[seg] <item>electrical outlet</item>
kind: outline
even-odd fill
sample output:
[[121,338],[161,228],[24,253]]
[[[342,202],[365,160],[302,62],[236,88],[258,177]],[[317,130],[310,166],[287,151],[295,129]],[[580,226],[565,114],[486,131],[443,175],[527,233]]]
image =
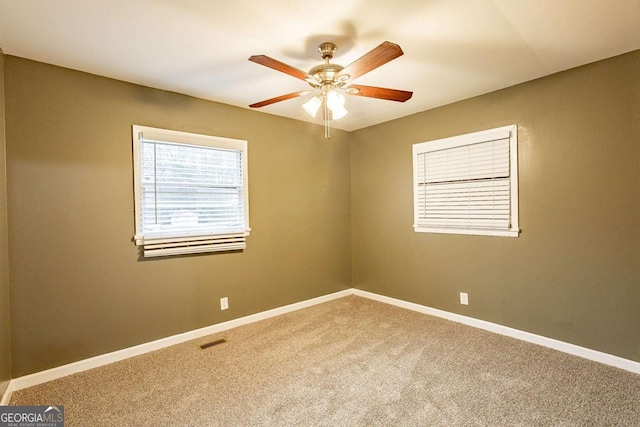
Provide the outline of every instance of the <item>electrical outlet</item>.
[[468,297],[468,293],[462,292],[460,292],[460,304],[465,305],[469,305]]
[[229,308],[228,297],[224,297],[220,299],[220,304],[221,310],[226,310]]

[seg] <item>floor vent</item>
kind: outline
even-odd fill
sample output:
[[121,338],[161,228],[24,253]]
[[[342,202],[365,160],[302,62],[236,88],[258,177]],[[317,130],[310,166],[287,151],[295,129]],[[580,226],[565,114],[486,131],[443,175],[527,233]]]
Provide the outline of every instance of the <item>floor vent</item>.
[[228,342],[224,339],[221,339],[217,340],[200,345],[201,350],[202,349],[206,349],[210,347],[225,343]]

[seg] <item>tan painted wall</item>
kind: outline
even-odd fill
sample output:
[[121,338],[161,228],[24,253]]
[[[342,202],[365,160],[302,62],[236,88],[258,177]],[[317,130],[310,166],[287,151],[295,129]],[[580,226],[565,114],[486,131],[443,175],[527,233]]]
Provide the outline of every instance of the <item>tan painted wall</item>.
[[[320,127],[261,113],[143,87],[8,56],[5,60],[10,249],[11,253],[13,377],[23,375],[212,324],[330,293],[350,287],[350,201],[348,133],[334,130],[332,140],[324,141]],[[251,235],[246,252],[140,260],[132,238],[134,232],[131,129],[132,123],[248,140]],[[219,298],[229,296],[230,310],[220,312]]]
[[[640,51],[635,52],[352,133],[351,140],[353,286],[358,288],[478,318],[635,360],[640,362],[640,80]],[[411,144],[511,124],[519,125],[520,211],[521,237],[508,238],[413,233]],[[458,300],[460,291],[469,291],[470,306],[460,306]]]
[[9,274],[8,270],[9,264],[7,224],[7,204],[5,146],[5,119],[4,96],[4,54],[0,49],[0,397],[4,393],[11,377],[10,319],[9,286]]

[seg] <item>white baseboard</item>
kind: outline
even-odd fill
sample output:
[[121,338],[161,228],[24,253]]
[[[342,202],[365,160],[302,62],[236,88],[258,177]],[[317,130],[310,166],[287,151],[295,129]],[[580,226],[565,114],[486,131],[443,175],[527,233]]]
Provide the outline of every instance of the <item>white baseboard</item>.
[[640,375],[640,363],[627,359],[546,337],[481,320],[401,300],[353,288],[353,294],[359,296],[418,312],[442,318],[470,326],[532,343],[591,360],[635,373]]
[[14,389],[13,386],[13,381],[15,380],[10,380],[6,389],[0,400],[0,406],[6,406],[8,405],[11,398],[12,393]]
[[[59,378],[105,365],[170,346],[255,322],[316,305],[353,294],[352,288],[342,291],[303,301],[217,324],[150,342],[86,359],[32,374],[13,379],[10,384],[11,391],[15,391],[50,381]],[[10,396],[5,400],[9,401]]]
[[438,317],[557,350],[635,373],[640,374],[640,363],[598,351],[481,320],[385,296],[352,288],[330,294],[232,320],[135,346],[17,378],[11,380],[8,387],[1,400],[0,405],[8,405],[12,392],[76,373],[84,371],[170,346],[269,318],[351,295],[355,295],[429,315]]

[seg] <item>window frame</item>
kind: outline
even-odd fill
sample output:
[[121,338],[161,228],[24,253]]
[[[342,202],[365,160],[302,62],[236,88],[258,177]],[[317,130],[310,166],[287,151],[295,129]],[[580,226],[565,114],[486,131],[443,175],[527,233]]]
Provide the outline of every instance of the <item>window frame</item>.
[[[132,125],[133,164],[134,180],[134,207],[135,229],[134,240],[136,244],[142,248],[144,257],[150,257],[239,250],[246,248],[245,237],[249,235],[251,230],[249,224],[248,149],[247,141],[208,135],[137,125]],[[142,179],[141,146],[143,140],[155,140],[177,145],[196,146],[237,151],[241,151],[243,213],[244,217],[244,228],[222,232],[196,232],[174,233],[152,232],[145,235],[142,222]]]
[[[425,142],[414,144],[412,148],[413,154],[413,173],[414,219],[413,227],[415,232],[492,236],[511,237],[518,237],[520,232],[518,216],[518,202],[519,198],[518,187],[518,157],[517,124],[496,128]],[[445,227],[437,227],[420,224],[419,193],[418,154],[449,149],[502,139],[509,138],[509,155],[510,209],[510,227],[506,229],[499,228]]]

